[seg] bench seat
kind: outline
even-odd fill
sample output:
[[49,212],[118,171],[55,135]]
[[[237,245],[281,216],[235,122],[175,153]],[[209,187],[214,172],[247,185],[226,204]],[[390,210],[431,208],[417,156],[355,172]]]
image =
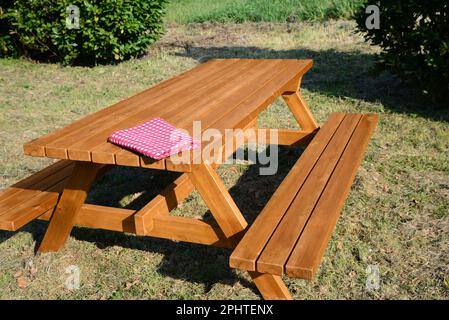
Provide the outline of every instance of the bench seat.
[[0,192],[0,230],[16,231],[23,226],[48,211],[54,208],[63,189],[66,181],[72,172],[74,164],[73,161],[63,160],[53,164],[10,187]]
[[257,218],[247,231],[230,257],[230,267],[277,276],[284,275],[297,278],[311,279],[316,271],[340,213],[377,122],[377,114],[358,114],[334,113],[315,136]]

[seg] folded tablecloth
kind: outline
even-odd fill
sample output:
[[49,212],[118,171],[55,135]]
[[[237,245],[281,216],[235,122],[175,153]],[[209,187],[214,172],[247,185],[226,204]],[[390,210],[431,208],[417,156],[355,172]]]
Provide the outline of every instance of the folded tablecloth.
[[152,120],[131,128],[116,131],[109,137],[108,141],[115,144],[138,152],[149,157],[159,160],[168,157],[173,154],[198,148],[201,143],[190,136],[161,118],[154,118]]

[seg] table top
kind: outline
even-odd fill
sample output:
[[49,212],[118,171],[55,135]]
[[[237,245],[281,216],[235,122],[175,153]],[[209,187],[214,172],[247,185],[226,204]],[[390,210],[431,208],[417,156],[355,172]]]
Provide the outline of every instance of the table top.
[[165,160],[154,161],[108,142],[108,137],[116,130],[132,127],[157,117],[162,118],[177,127],[186,130],[192,135],[194,121],[201,121],[201,129],[215,128],[219,130],[243,128],[256,118],[259,112],[265,108],[284,92],[297,91],[292,86],[298,84],[298,80],[312,65],[312,60],[280,59],[217,59],[211,60],[177,76],[162,82],[115,104],[74,122],[67,126],[25,144],[24,151],[26,155],[109,164],[150,167],[166,169]]

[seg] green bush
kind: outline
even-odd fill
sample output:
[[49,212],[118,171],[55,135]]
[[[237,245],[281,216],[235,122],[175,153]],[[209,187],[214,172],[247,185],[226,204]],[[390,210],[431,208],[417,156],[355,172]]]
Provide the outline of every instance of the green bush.
[[358,30],[364,34],[365,40],[381,47],[382,51],[377,57],[377,67],[389,70],[407,80],[412,79],[422,88],[429,93],[434,100],[447,102],[449,97],[449,2],[439,0],[378,0],[366,2],[368,4],[376,4],[380,10],[380,29],[367,30],[365,23],[367,15],[364,10],[360,10],[356,15]]
[[2,0],[0,7],[0,57],[6,56],[10,56],[17,57],[17,45],[14,41],[13,35],[11,34],[12,30],[11,26],[9,9],[12,7],[13,0]]
[[[8,6],[4,6],[2,1],[4,16],[0,21],[0,43],[3,56],[19,53],[32,58],[43,59],[71,64],[85,64],[89,65],[118,62],[143,54],[148,46],[158,38],[162,32],[162,19],[166,0],[11,0]],[[75,11],[66,11],[71,4],[79,8],[79,28],[71,28],[76,25],[76,19],[69,15]],[[5,32],[4,28],[9,28],[9,32]],[[68,17],[69,24],[65,23]],[[16,47],[11,49],[12,44]]]

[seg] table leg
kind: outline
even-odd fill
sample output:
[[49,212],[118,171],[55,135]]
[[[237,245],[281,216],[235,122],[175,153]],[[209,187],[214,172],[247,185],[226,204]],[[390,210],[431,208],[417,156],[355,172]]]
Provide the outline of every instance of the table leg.
[[291,93],[287,93],[282,95],[284,99],[291,111],[296,120],[303,130],[309,131],[313,131],[319,127],[310,110],[306,104],[299,91]]
[[208,207],[220,227],[227,238],[238,237],[247,226],[247,223],[245,219],[226,188],[221,179],[211,166],[207,164],[202,164],[198,165],[195,165],[191,173],[189,173],[189,177]]
[[62,193],[58,203],[52,216],[48,227],[42,242],[39,248],[39,252],[58,251],[65,243],[73,227],[76,217],[85,201],[88,192],[98,173],[104,166],[87,162],[76,162],[74,169]]

